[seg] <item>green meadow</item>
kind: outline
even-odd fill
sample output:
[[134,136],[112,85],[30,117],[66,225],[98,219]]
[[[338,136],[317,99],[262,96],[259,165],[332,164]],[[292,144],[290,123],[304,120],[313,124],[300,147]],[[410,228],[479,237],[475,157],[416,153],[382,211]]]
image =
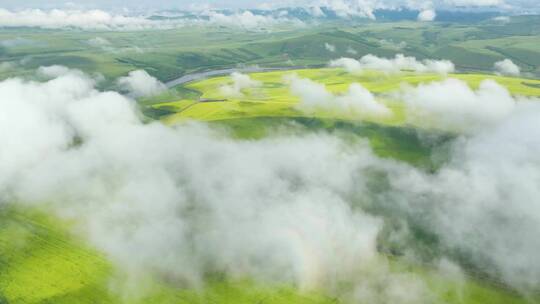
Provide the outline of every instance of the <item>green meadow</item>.
[[[477,88],[483,80],[492,79],[509,90],[512,94],[526,97],[535,96],[540,96],[540,81],[531,79],[507,77],[484,74],[452,74],[445,76],[434,74],[421,74],[410,72],[403,72],[396,74],[389,74],[373,71],[364,72],[358,75],[348,73],[340,69],[323,68],[325,69],[309,69],[256,73],[250,74],[251,78],[261,82],[262,86],[243,90],[241,96],[233,97],[225,96],[220,88],[232,82],[229,76],[218,77],[187,84],[182,89],[174,88],[160,96],[141,101],[148,114],[161,119],[168,124],[174,124],[184,120],[192,119],[206,121],[214,121],[243,118],[264,117],[314,117],[318,118],[369,122],[391,126],[403,126],[406,122],[403,113],[403,104],[398,100],[393,100],[389,94],[400,89],[404,85],[415,86],[436,81],[440,81],[448,77],[463,80],[472,88]],[[390,117],[374,117],[364,116],[360,113],[349,113],[326,110],[307,113],[298,109],[299,98],[291,93],[285,77],[294,74],[302,78],[306,78],[325,85],[327,90],[337,95],[347,91],[351,83],[359,83],[378,97],[380,101],[390,108],[393,113]]]

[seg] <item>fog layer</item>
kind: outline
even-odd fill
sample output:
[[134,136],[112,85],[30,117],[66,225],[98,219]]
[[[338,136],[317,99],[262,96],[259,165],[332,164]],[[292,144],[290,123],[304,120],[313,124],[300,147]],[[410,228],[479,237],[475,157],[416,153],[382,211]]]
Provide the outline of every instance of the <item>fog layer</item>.
[[[432,296],[420,279],[407,273],[393,273],[377,247],[382,230],[392,230],[389,224],[402,222],[405,228],[394,232],[392,242],[399,242],[413,256],[421,255],[415,244],[419,242],[406,227],[416,223],[436,236],[441,250],[434,258],[469,265],[524,292],[538,287],[540,276],[537,254],[540,249],[537,233],[540,229],[540,104],[530,101],[516,101],[505,90],[490,82],[482,86],[479,91],[455,96],[456,107],[465,113],[486,109],[485,104],[501,96],[512,104],[490,121],[489,127],[468,130],[456,139],[448,163],[433,174],[398,161],[376,157],[366,141],[345,139],[333,133],[277,134],[255,141],[234,140],[222,131],[200,124],[187,124],[171,128],[158,123],[142,124],[132,100],[117,93],[96,91],[92,78],[76,71],[47,68],[40,71],[52,79],[41,82],[9,79],[0,83],[0,202],[52,207],[56,213],[77,223],[74,232],[86,237],[135,282],[144,274],[166,275],[182,285],[200,286],[208,273],[222,273],[231,278],[254,278],[260,281],[287,282],[306,290],[320,288],[363,303],[432,303]],[[292,78],[293,88],[308,103],[321,94],[325,98],[338,99],[307,80]],[[422,93],[431,94],[444,85],[461,87],[458,82],[412,88],[411,99],[423,100]],[[371,92],[354,86],[348,96],[354,100],[370,100]]]

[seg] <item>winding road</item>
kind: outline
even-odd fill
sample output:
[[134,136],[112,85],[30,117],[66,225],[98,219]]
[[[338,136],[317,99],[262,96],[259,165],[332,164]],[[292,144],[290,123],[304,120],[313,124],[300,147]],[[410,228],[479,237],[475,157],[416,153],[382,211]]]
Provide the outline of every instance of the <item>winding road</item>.
[[237,68],[231,68],[218,70],[214,70],[189,74],[183,76],[165,83],[165,85],[169,88],[179,85],[203,79],[214,76],[218,76],[227,75],[236,72],[246,73],[263,72],[274,71],[291,70],[304,68],[306,67],[300,66],[280,67],[276,67],[268,68],[252,66],[253,67]]

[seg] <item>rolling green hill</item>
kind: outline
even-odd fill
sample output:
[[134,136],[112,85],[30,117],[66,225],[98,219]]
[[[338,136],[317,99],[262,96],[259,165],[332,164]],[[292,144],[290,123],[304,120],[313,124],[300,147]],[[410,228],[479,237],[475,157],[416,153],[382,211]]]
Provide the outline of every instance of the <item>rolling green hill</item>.
[[[328,60],[344,56],[357,58],[370,53],[378,56],[387,57],[400,53],[422,59],[451,59],[461,71],[491,71],[494,62],[506,58],[512,59],[526,72],[540,75],[539,64],[540,52],[536,46],[540,44],[540,19],[536,16],[518,16],[505,23],[488,20],[475,25],[455,23],[379,22],[353,24],[335,21],[304,27],[275,28],[270,32],[239,30],[215,27],[191,27],[157,31],[152,30],[131,32],[63,30],[58,31],[34,29],[0,29],[0,46],[1,61],[15,63],[17,68],[10,71],[0,71],[0,79],[16,75],[27,75],[38,66],[58,64],[80,69],[89,73],[102,73],[108,81],[104,86],[111,86],[114,79],[134,69],[144,69],[161,80],[167,81],[191,72],[243,65],[285,66],[289,65],[314,67],[328,64]],[[336,47],[335,53],[325,49],[325,42]],[[96,37],[103,39],[100,43],[96,43]],[[16,39],[25,43],[11,43]]]

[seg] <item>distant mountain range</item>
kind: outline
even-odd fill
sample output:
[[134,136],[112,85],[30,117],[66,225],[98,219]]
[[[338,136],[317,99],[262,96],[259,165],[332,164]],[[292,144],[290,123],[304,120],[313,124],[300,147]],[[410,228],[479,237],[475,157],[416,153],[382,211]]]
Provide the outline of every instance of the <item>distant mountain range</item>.
[[[304,21],[315,20],[324,20],[333,21],[347,19],[352,20],[363,21],[370,20],[369,18],[360,16],[349,16],[345,18],[339,15],[333,10],[325,7],[321,7],[322,14],[313,14],[309,9],[300,7],[294,8],[282,8],[271,10],[249,9],[239,11],[237,10],[216,10],[211,12],[226,15],[232,15],[240,13],[249,12],[255,15],[279,18],[285,18],[296,19]],[[500,12],[492,10],[475,11],[467,10],[441,10],[436,12],[437,16],[435,21],[444,22],[479,22],[504,15]],[[372,11],[376,21],[408,21],[416,20],[420,11],[402,8],[394,10],[386,9],[379,9]],[[209,17],[208,12],[192,12],[176,10],[170,10],[153,14],[150,18],[155,20],[172,19],[205,19]]]

